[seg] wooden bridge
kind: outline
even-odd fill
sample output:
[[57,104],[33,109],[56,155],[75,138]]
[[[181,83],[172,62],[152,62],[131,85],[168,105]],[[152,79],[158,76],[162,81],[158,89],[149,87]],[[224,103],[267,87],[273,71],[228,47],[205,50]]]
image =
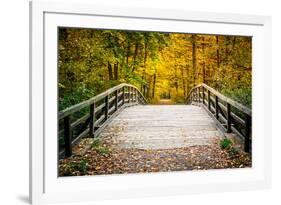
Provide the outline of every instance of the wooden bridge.
[[59,113],[59,124],[60,126],[59,135],[63,142],[60,148],[60,156],[68,157],[72,155],[72,147],[85,137],[111,137],[116,145],[122,148],[157,149],[166,149],[179,148],[197,145],[208,145],[214,137],[224,137],[226,133],[233,133],[244,142],[244,149],[247,153],[251,151],[251,111],[250,109],[223,95],[205,84],[201,84],[193,88],[190,92],[186,100],[186,105],[148,105],[147,101],[143,95],[135,86],[128,84],[120,84],[88,100],[68,108]]

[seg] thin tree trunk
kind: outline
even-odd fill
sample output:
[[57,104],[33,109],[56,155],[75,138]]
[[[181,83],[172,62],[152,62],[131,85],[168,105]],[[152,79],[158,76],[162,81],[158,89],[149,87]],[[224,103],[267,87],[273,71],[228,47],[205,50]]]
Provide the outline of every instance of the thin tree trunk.
[[[145,42],[144,49],[144,66],[142,76],[142,80],[144,80],[145,76],[146,69],[146,65],[148,53],[147,47],[147,45],[148,47],[147,42]],[[142,89],[144,85],[141,85],[141,91],[142,93]]]
[[181,67],[182,83],[182,85],[184,93],[184,97],[186,97],[186,88],[184,76],[183,68]]
[[133,55],[133,60],[134,66],[133,64],[132,72],[134,72],[136,68],[136,61],[138,53],[139,43],[137,42],[135,46],[134,57]]
[[154,98],[155,94],[156,78],[156,70],[153,76],[153,87],[152,94],[152,98]]
[[206,70],[205,55],[205,49],[204,36],[203,38],[202,50],[203,52],[203,70],[202,68],[203,72],[203,83],[206,83]]
[[129,62],[130,52],[130,43],[128,42],[126,54],[126,62],[127,66],[129,66]]
[[186,77],[187,75],[186,84],[186,90],[188,94],[190,87],[190,79],[189,70],[189,66],[188,66],[185,68],[186,72]]
[[218,85],[218,81],[220,81],[220,58],[219,43],[219,38],[220,37],[216,36],[216,43],[217,49],[216,47],[217,59],[217,76],[218,78],[216,82],[216,88]]
[[113,76],[112,67],[109,61],[108,63],[108,72],[109,80],[113,80]]
[[196,84],[196,37],[193,33],[191,37],[192,39],[192,60],[193,76],[193,86],[197,85]]
[[117,80],[118,80],[118,63],[114,64],[114,79]]

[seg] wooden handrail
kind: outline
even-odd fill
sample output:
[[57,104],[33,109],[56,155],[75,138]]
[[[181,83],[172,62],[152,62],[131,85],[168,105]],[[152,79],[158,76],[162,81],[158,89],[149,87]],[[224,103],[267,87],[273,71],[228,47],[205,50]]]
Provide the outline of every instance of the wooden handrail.
[[186,102],[188,104],[195,103],[204,107],[209,113],[221,130],[228,133],[234,132],[235,133],[244,140],[244,149],[247,153],[251,151],[251,139],[252,131],[251,129],[252,113],[251,109],[237,102],[230,98],[225,96],[214,89],[205,84],[199,84],[191,89],[187,97]]
[[[60,111],[57,119],[63,121],[63,129],[58,131],[59,135],[63,134],[64,140],[64,149],[60,153],[60,157],[64,153],[65,157],[70,157],[72,154],[72,146],[77,143],[78,143],[80,139],[88,135],[92,137],[97,136],[107,124],[109,122],[110,116],[115,114],[121,107],[138,104],[147,104],[147,101],[143,95],[138,88],[129,84],[123,83],[109,89],[102,93],[87,100]],[[71,116],[76,113],[88,107],[90,112],[71,123]],[[74,136],[73,129],[80,125],[82,127],[76,136]]]

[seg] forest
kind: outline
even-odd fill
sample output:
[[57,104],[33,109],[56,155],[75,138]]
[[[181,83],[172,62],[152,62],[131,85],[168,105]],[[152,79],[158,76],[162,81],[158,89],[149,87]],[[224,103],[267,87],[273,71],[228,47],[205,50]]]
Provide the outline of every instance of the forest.
[[246,106],[251,107],[252,59],[252,37],[241,36],[171,33],[155,32],[125,31],[121,30],[104,30],[69,28],[59,28],[58,55],[58,69],[59,81],[58,85],[59,93],[59,110],[62,110],[70,106],[90,98],[116,85],[124,82],[132,84],[138,87],[144,94],[151,104],[158,104],[160,99],[171,99],[174,105],[184,103],[187,96],[192,87],[200,83],[204,83],[214,88],[223,94],[237,101]]

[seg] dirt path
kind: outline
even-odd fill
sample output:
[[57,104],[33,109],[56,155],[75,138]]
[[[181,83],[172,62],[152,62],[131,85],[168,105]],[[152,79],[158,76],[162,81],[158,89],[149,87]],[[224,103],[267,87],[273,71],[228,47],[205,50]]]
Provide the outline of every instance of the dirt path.
[[167,99],[160,99],[159,104],[162,105],[170,105],[175,104],[171,101],[173,100]]

